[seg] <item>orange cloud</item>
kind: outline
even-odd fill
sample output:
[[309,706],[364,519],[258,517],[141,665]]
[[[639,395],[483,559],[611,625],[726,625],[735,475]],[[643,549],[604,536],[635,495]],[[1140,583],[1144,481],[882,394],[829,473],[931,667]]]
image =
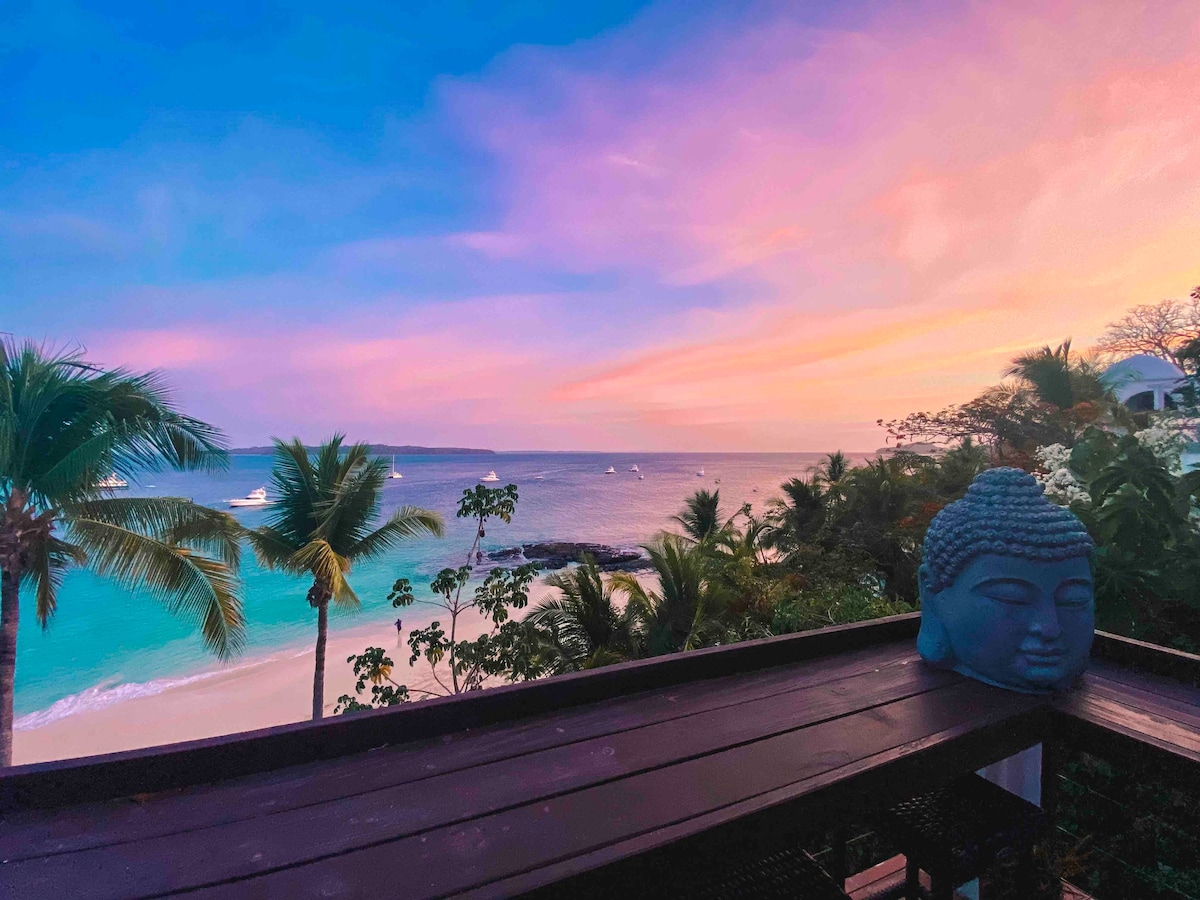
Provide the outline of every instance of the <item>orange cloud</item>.
[[[551,398],[565,408],[664,425],[696,440],[742,428],[732,448],[827,447],[828,420],[864,421],[964,399],[996,378],[1007,352],[1072,336],[1084,346],[1127,306],[1183,293],[1200,280],[1200,178],[1200,20],[1194,3],[1166,1],[1150,5],[1087,2],[901,5],[849,30],[812,30],[782,16],[683,49],[652,73],[623,77],[572,70],[568,54],[531,53],[509,63],[568,99],[549,113],[482,86],[460,91],[458,103],[482,114],[484,139],[511,173],[510,212],[488,241],[507,252],[587,271],[650,270],[665,284],[736,288],[718,314],[679,314],[677,336],[658,348],[630,349],[581,371],[567,371]],[[775,424],[781,406],[796,418],[788,429]]]

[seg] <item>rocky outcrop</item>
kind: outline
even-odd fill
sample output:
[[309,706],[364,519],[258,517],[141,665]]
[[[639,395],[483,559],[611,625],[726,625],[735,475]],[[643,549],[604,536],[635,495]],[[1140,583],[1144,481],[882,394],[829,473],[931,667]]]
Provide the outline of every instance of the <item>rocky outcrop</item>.
[[581,561],[584,555],[591,555],[602,571],[637,571],[649,568],[649,560],[636,550],[617,548],[606,545],[593,543],[552,541],[525,544],[518,548],[508,548],[490,552],[487,557],[492,561],[507,562],[522,560],[540,563],[543,570],[556,570]]

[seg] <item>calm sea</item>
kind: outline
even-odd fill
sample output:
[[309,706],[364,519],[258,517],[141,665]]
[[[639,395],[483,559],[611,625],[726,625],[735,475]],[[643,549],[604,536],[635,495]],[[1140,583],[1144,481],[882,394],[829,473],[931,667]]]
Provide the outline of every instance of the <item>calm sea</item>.
[[[668,526],[686,497],[699,488],[718,489],[729,513],[748,501],[760,512],[785,479],[805,473],[823,458],[822,454],[691,454],[503,453],[477,456],[403,456],[395,461],[404,478],[388,481],[382,495],[385,514],[406,503],[436,510],[447,519],[447,536],[415,540],[383,558],[356,567],[350,579],[364,605],[356,614],[331,614],[331,628],[342,628],[395,619],[385,596],[396,577],[408,577],[425,597],[430,578],[444,566],[461,566],[472,537],[470,524],[453,516],[459,496],[489,470],[496,470],[501,484],[517,483],[521,495],[512,524],[491,523],[483,547],[492,550],[533,540],[557,539],[637,546]],[[60,592],[58,613],[45,632],[36,624],[32,599],[22,604],[15,699],[18,726],[27,728],[81,709],[148,693],[213,668],[214,663],[191,628],[165,611],[151,596],[133,595],[86,571],[70,572]],[[260,569],[247,552],[243,572],[248,647],[234,666],[313,641],[316,614],[306,603],[307,582]],[[229,470],[217,476],[157,472],[129,489],[131,495],[182,496],[218,508],[260,486],[270,487],[270,456],[235,456]],[[406,627],[424,625],[436,615],[419,607],[405,612]],[[270,515],[266,510],[233,511],[248,527],[258,526]],[[644,479],[628,471],[636,463]],[[603,474],[610,464],[619,474]]]

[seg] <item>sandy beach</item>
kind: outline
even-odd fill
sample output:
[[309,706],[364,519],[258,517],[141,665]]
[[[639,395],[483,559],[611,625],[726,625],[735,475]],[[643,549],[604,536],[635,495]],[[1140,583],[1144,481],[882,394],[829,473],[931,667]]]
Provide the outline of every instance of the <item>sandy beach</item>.
[[[226,669],[215,669],[154,694],[121,700],[104,707],[81,711],[30,729],[14,731],[14,764],[19,764],[100,754],[222,735],[306,720],[311,716],[313,665],[313,643],[278,650],[263,658],[244,660]],[[385,647],[397,665],[392,677],[411,688],[442,693],[423,659],[408,669],[408,645],[399,646],[393,625],[387,620],[329,633],[325,687],[325,714],[330,716],[339,696],[353,693],[355,678],[346,658],[371,646]],[[470,640],[483,632],[487,622],[469,614],[460,617],[457,637]],[[531,607],[547,596],[552,590],[539,582],[530,590]]]

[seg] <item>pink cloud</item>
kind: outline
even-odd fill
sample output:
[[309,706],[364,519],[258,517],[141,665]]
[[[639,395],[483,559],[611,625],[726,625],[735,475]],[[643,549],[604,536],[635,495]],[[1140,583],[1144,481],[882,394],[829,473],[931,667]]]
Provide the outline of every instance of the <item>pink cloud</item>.
[[[668,401],[701,421],[711,409],[753,434],[766,412],[752,397],[783,401],[807,415],[828,404],[831,379],[844,414],[865,419],[904,412],[901,403],[958,401],[997,376],[998,348],[1096,336],[1107,319],[1126,306],[1185,291],[1200,279],[1200,262],[1186,238],[1200,228],[1200,19],[1192,2],[987,4],[904,4],[854,28],[813,30],[779,16],[682,48],[653,72],[625,77],[573,67],[570,52],[524,51],[511,57],[489,82],[461,88],[452,97],[509,174],[507,216],[489,240],[577,270],[643,268],[672,285],[720,284],[731,277],[751,286],[758,299],[736,302],[734,340],[723,321],[680,320],[679,338],[655,350],[627,352],[565,379],[557,400],[661,416]],[[909,371],[912,389],[889,400],[881,397],[881,361]],[[549,83],[558,102],[544,106],[535,86]],[[818,432],[796,421],[790,447],[803,439]],[[608,50],[618,59],[628,35],[614,37]],[[754,390],[738,409],[729,402],[747,387]]]
[[[865,20],[815,30],[775,10],[682,43],[651,70],[629,75],[627,61],[649,40],[638,23],[584,47],[515,50],[476,81],[448,85],[443,96],[465,130],[494,155],[504,192],[501,219],[440,238],[379,238],[330,250],[316,268],[334,279],[433,251],[480,255],[483,280],[492,260],[610,276],[622,284],[658,281],[662,290],[637,288],[648,312],[613,319],[610,294],[494,296],[411,311],[411,298],[379,297],[369,313],[305,325],[304,319],[116,336],[103,346],[116,358],[187,370],[186,389],[209,418],[257,440],[301,421],[314,430],[349,429],[365,437],[506,447],[773,450],[870,449],[883,441],[873,421],[965,399],[993,380],[1013,350],[1072,337],[1084,346],[1125,307],[1183,293],[1200,282],[1200,19],[1193,0],[1060,2],[903,3]],[[310,297],[315,289],[296,278],[267,288]]]

